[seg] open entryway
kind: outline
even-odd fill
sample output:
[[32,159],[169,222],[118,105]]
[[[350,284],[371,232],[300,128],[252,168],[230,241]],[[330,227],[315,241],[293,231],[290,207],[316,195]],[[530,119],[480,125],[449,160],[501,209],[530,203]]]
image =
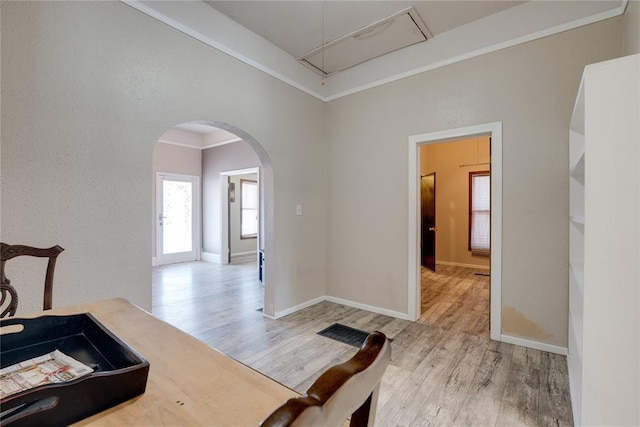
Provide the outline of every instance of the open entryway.
[[421,239],[421,253],[422,265],[432,271],[437,271],[436,266],[444,265],[489,270],[490,249],[490,138],[487,134],[468,138],[438,143],[420,145]]
[[490,259],[490,138],[487,134],[464,139],[420,145],[421,223],[421,313],[419,322],[439,328],[480,336],[489,336]]
[[156,232],[156,252],[158,265],[192,261],[197,260],[199,256],[198,249],[198,234],[199,188],[199,177],[195,176],[163,173],[158,173],[156,180],[156,201],[157,205]]
[[[479,314],[477,323],[485,322],[484,328],[488,327],[492,339],[500,340],[501,225],[502,141],[501,122],[409,137],[409,279],[408,288],[410,317],[414,320],[420,319],[423,310],[432,310],[429,315],[436,321],[453,323],[455,319],[468,322],[471,307]],[[455,156],[455,150],[465,154],[460,157]],[[482,326],[470,325],[476,331]],[[488,326],[486,321],[487,314],[490,318]],[[444,296],[445,301],[437,301]]]
[[[273,170],[270,159],[265,150],[251,135],[227,123],[210,121],[193,121],[173,126],[160,136],[154,148],[153,157],[154,187],[152,191],[152,258],[153,274],[158,280],[158,286],[154,286],[153,307],[159,314],[169,307],[173,298],[178,298],[182,303],[191,298],[197,299],[201,296],[192,292],[195,287],[194,280],[203,280],[196,285],[213,286],[215,282],[227,283],[227,280],[238,275],[247,286],[254,286],[260,302],[250,298],[253,312],[260,307],[268,317],[275,314],[273,269],[268,267],[274,262],[273,227]],[[197,278],[189,276],[192,268],[204,273]]]
[[261,207],[260,198],[259,167],[220,172],[220,179],[222,200],[221,217],[221,264],[244,263],[252,260],[257,262],[260,245],[260,211]]

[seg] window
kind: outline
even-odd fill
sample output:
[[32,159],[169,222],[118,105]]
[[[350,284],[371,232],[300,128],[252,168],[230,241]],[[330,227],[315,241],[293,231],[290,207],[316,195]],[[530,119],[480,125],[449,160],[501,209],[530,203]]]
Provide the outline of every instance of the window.
[[240,200],[241,216],[240,221],[241,235],[241,239],[257,238],[258,226],[258,187],[256,181],[240,179],[240,183],[241,191]]
[[481,172],[469,172],[469,249],[473,255],[490,256],[490,171],[483,171]]

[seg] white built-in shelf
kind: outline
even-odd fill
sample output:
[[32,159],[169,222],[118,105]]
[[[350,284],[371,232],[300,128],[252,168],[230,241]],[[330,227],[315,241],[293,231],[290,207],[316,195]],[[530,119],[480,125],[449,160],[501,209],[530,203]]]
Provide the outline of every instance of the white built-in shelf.
[[580,421],[581,407],[583,348],[584,296],[584,244],[585,210],[585,110],[584,77],[580,84],[579,90],[570,124],[569,139],[569,190],[570,194],[569,239],[569,291],[568,364],[573,407],[575,420],[578,426]]
[[[640,184],[638,180],[640,136],[638,125],[640,90],[640,55],[633,55],[586,66],[569,127],[569,271],[568,367],[570,390],[575,425],[638,425],[637,403],[640,399],[636,380],[640,377],[637,352],[620,351],[620,345],[633,345],[640,333],[637,317],[640,307],[637,296],[639,280],[637,261],[640,257],[640,244],[637,233],[629,232],[637,228],[640,215]],[[589,165],[585,164],[585,151],[589,151]]]

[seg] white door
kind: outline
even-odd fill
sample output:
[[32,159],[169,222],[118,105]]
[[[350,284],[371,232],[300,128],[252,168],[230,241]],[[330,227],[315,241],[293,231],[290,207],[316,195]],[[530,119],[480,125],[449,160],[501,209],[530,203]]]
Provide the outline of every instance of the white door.
[[193,261],[198,259],[197,249],[198,245],[197,232],[197,212],[198,178],[194,176],[158,174],[156,190],[157,214],[156,220],[157,228],[157,259],[158,265],[182,262]]

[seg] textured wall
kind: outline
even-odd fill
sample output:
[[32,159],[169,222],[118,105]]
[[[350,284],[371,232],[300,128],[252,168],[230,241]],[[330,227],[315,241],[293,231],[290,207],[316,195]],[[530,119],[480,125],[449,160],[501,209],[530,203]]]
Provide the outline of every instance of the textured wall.
[[[274,312],[325,294],[325,284],[326,152],[323,142],[323,103],[171,28],[120,2],[2,2],[1,6],[2,68],[2,241],[44,245],[59,244],[67,249],[60,257],[53,303],[58,306],[115,296],[124,297],[145,308],[151,308],[151,225],[152,151],[157,139],[172,126],[192,120],[209,120],[230,124],[254,138],[265,149],[273,167],[273,229],[278,235],[273,240],[267,277],[276,289],[267,290],[265,312]],[[20,310],[24,312],[39,308],[39,289],[30,283]],[[306,216],[295,217],[295,203],[305,202]],[[25,274],[13,274],[17,284]]]
[[542,341],[561,346],[567,345],[568,275],[568,125],[584,65],[621,55],[621,18],[616,18],[485,55],[391,83],[330,102],[327,111],[329,154],[329,192],[327,293],[336,297],[407,313],[408,191],[408,136],[498,121],[503,121],[503,210],[502,305],[518,315],[505,320],[503,327],[515,335],[531,338],[521,326],[533,321],[545,333]]

